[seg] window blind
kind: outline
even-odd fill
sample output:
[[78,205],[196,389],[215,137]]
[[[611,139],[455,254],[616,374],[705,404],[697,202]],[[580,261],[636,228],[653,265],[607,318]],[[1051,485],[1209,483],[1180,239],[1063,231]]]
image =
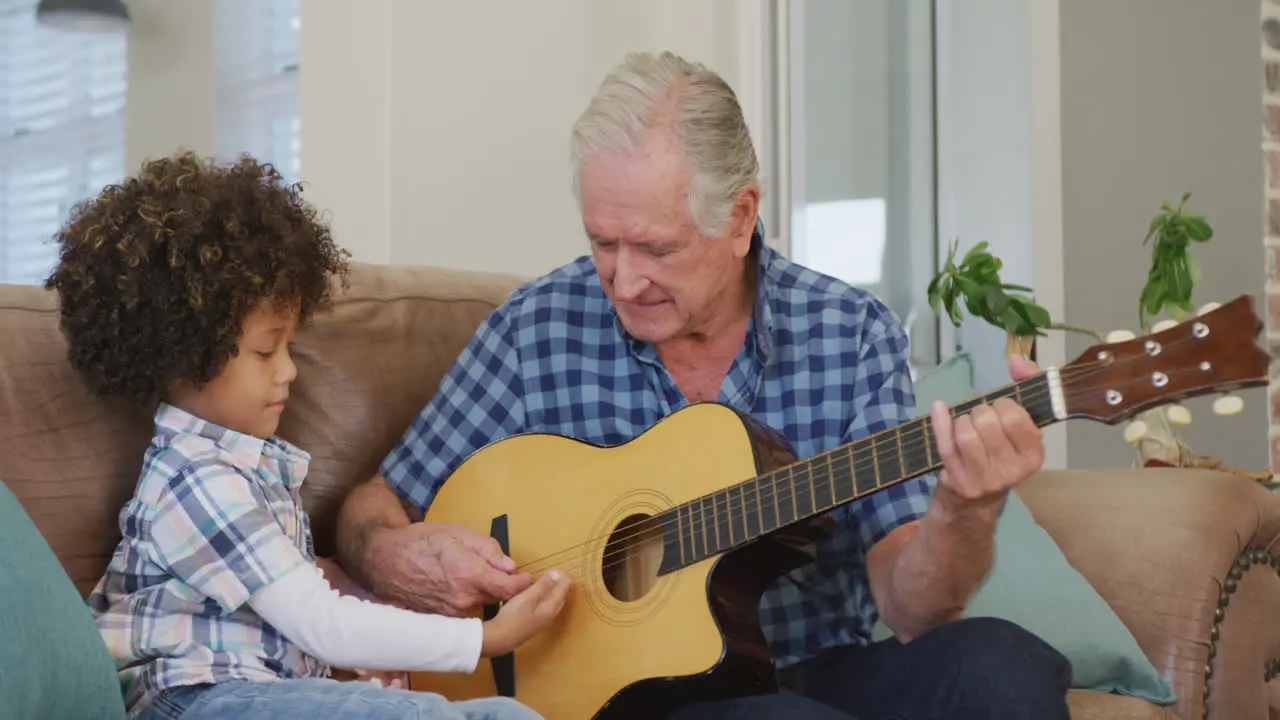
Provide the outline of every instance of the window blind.
[[300,118],[298,84],[299,11],[298,0],[218,0],[215,17],[217,69],[217,152],[220,159],[230,160],[247,151],[261,161],[270,162],[289,180],[298,180],[300,170]]
[[58,258],[52,238],[66,220],[72,207],[123,176],[127,50],[125,34],[81,34],[37,25],[35,17],[36,0],[0,0],[0,283],[41,284]]

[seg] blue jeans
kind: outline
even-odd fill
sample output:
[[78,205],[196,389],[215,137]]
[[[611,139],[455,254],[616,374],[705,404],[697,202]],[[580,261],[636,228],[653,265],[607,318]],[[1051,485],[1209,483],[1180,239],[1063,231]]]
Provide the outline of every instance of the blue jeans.
[[539,714],[513,700],[501,697],[451,702],[437,694],[379,687],[366,682],[342,682],[328,679],[304,678],[274,682],[253,682],[243,681],[172,688],[161,692],[140,716],[138,720],[277,720],[516,720],[543,720]]
[[1071,678],[1071,666],[1065,657],[1031,633],[1007,621],[990,618],[972,618],[948,623],[905,644],[893,638],[861,648],[836,648],[779,674],[787,690],[779,693],[690,706],[671,716],[671,720],[782,720],[795,716],[816,720],[1070,720],[1066,697]]

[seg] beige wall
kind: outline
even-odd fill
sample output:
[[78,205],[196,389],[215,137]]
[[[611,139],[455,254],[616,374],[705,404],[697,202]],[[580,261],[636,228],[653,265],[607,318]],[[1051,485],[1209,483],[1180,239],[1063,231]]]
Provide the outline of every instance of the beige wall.
[[[1262,84],[1258,53],[1258,0],[1123,0],[1071,0],[1061,3],[1061,95],[1064,276],[1067,320],[1104,329],[1137,329],[1137,299],[1149,265],[1149,248],[1142,245],[1148,224],[1164,200],[1176,202],[1185,191],[1192,191],[1191,208],[1206,215],[1217,233],[1209,246],[1194,250],[1205,272],[1196,300],[1225,300],[1246,292],[1261,297],[1264,287],[1262,159],[1258,146]],[[1184,437],[1194,451],[1224,459],[1229,464],[1256,471],[1267,467],[1267,399],[1264,390],[1244,392],[1245,412],[1231,419],[1212,415],[1208,398],[1187,402],[1196,420]],[[1118,441],[1119,429],[1077,421],[1069,426],[1069,463],[1073,466],[1112,466],[1132,460],[1127,448]],[[1072,358],[1088,344],[1078,336],[1070,338],[1067,355]]]
[[[570,188],[567,155],[569,127],[604,74],[630,50],[672,50],[712,65],[734,84],[761,73],[762,54],[740,42],[744,27],[760,27],[765,4],[762,0],[554,0],[471,3],[442,0],[306,0],[300,3],[301,174],[309,198],[328,211],[339,239],[359,260],[535,274],[575,258],[586,250]],[[181,147],[212,155],[217,149],[213,0],[133,0],[125,167]],[[760,124],[760,97],[749,92],[739,94],[752,126]]]
[[605,73],[630,49],[670,49],[709,63],[735,84],[739,75],[738,25],[740,4],[711,0],[557,0],[491,3],[403,0],[350,3],[343,0],[308,0],[302,4],[301,44],[302,172],[314,200],[330,210],[340,240],[362,260],[532,274],[548,270],[587,251],[569,183],[567,144],[570,126]]
[[130,10],[133,22],[129,32],[125,169],[131,173],[147,158],[166,155],[181,147],[207,156],[216,153],[216,70],[213,28],[214,18],[214,0],[183,0],[182,4],[163,0],[130,0]]

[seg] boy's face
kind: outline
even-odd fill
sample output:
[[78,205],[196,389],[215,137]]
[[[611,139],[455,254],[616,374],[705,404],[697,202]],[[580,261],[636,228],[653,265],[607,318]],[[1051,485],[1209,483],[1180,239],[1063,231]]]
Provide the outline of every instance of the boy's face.
[[289,344],[293,338],[297,323],[297,310],[283,312],[264,302],[246,318],[236,355],[230,359],[219,376],[199,390],[186,386],[176,389],[170,402],[208,421],[244,434],[265,438],[275,433],[289,393],[290,385],[297,375],[297,369],[291,358]]

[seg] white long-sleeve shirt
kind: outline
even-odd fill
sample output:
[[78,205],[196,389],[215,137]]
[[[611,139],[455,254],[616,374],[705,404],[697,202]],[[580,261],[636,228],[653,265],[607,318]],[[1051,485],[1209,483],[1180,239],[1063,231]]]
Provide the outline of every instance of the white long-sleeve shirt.
[[420,613],[340,594],[332,588],[316,566],[305,561],[276,581],[261,588],[249,598],[249,605],[259,616],[309,655],[336,667],[378,670],[472,672],[478,663],[483,636],[480,618],[458,618]]

